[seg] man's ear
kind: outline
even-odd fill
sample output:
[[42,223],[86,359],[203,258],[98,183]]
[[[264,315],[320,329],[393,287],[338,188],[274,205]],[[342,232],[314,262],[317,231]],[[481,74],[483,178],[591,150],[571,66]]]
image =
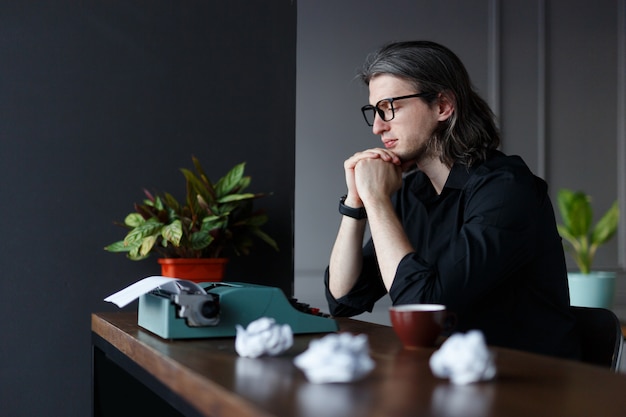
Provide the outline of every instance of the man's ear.
[[454,95],[449,91],[446,91],[439,93],[438,99],[439,121],[444,121],[450,118],[455,111],[456,103]]

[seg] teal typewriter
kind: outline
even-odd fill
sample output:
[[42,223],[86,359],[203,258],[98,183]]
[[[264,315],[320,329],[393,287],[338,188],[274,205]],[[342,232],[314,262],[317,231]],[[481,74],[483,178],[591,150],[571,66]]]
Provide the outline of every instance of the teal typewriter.
[[236,335],[236,324],[245,328],[251,322],[262,317],[270,317],[280,324],[289,324],[294,334],[335,332],[339,329],[337,321],[309,306],[287,298],[279,288],[239,282],[213,282],[196,284],[189,281],[178,280],[163,285],[139,297],[138,316],[138,325],[165,339],[182,339],[231,337]]

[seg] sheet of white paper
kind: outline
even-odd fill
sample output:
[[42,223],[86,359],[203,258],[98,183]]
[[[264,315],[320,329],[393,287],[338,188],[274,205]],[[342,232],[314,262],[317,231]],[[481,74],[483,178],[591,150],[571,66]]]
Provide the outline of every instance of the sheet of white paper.
[[277,324],[274,318],[266,317],[262,317],[253,321],[246,328],[236,323],[236,333],[235,350],[241,357],[256,358],[265,355],[272,356],[276,356],[282,353],[288,349],[293,345],[293,333],[291,327],[287,324]]
[[483,333],[479,330],[472,330],[465,333],[456,333],[452,335],[444,342],[440,348],[431,355],[429,362],[432,371],[435,376],[442,378],[449,378],[453,384],[464,385],[480,381],[492,380],[496,374],[496,370],[494,353],[490,351],[486,343]]
[[104,299],[104,301],[113,303],[114,304],[121,308],[127,305],[143,295],[168,282],[175,281],[178,279],[160,276],[150,276],[139,281],[115,293]]

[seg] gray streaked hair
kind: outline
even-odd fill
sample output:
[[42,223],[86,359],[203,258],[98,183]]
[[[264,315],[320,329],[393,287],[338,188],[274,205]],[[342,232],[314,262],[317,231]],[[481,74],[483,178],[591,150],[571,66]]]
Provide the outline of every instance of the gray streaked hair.
[[442,162],[449,166],[459,162],[469,167],[486,159],[489,150],[496,149],[500,143],[500,135],[495,122],[495,116],[487,104],[478,94],[472,84],[466,69],[461,60],[449,49],[439,44],[428,41],[407,41],[387,44],[377,51],[369,55],[359,75],[367,86],[373,78],[382,74],[389,74],[406,80],[415,86],[417,92],[428,93],[422,99],[430,104],[436,101],[440,95],[447,95],[454,103],[455,109],[451,117],[440,125],[434,133],[429,145],[437,151]]

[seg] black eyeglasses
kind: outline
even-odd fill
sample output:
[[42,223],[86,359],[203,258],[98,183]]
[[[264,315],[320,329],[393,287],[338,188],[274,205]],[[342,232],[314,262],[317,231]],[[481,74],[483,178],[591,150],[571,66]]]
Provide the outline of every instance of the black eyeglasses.
[[393,102],[404,99],[429,96],[429,93],[419,93],[415,94],[383,99],[377,102],[375,106],[369,104],[362,107],[361,110],[368,126],[373,126],[376,114],[384,121],[389,121],[395,118],[395,112]]

